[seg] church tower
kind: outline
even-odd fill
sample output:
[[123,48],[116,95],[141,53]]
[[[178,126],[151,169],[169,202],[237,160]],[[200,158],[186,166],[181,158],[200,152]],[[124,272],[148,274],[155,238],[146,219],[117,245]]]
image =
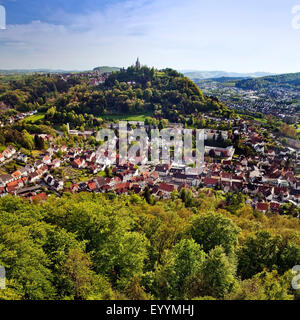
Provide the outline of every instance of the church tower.
[[139,69],[141,68],[141,65],[138,57],[136,63],[136,68]]

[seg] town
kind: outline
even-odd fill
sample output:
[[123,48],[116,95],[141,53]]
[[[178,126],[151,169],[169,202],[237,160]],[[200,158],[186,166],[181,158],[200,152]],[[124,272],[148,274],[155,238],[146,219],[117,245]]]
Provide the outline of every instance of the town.
[[248,113],[257,117],[261,117],[261,115],[270,115],[283,120],[290,124],[299,123],[300,116],[299,111],[299,106],[300,94],[297,88],[275,85],[265,89],[246,89],[235,86],[235,83],[239,81],[234,78],[227,78],[223,79],[194,80],[197,84],[206,95],[211,95],[217,97],[221,101],[238,112],[243,113]]
[[[61,197],[64,192],[79,193],[79,192],[112,193],[119,195],[133,193],[142,195],[146,192],[158,199],[169,199],[182,189],[189,189],[196,195],[198,189],[219,190],[226,192],[243,193],[247,198],[247,202],[255,209],[264,213],[271,211],[279,212],[281,205],[288,203],[296,207],[300,207],[300,180],[299,176],[300,160],[300,153],[299,148],[283,147],[278,141],[274,150],[266,147],[264,134],[257,133],[257,128],[244,120],[240,119],[234,123],[232,128],[234,139],[244,140],[244,144],[254,151],[251,155],[243,154],[237,155],[233,146],[221,146],[228,137],[228,131],[224,131],[209,129],[205,129],[205,151],[204,162],[200,172],[191,165],[184,165],[176,163],[173,155],[170,162],[155,164],[146,157],[137,153],[136,158],[121,162],[117,153],[117,162],[107,152],[89,144],[89,138],[97,133],[93,131],[81,132],[77,130],[69,130],[68,135],[81,136],[85,142],[84,147],[77,145],[70,147],[66,145],[57,145],[53,136],[45,134],[38,135],[45,143],[48,148],[34,159],[9,146],[0,155],[1,174],[0,179],[0,191],[1,197],[11,194],[20,196],[31,201],[42,201],[47,199],[49,195]],[[143,122],[129,122],[129,127],[150,128]],[[182,124],[169,124],[170,128],[177,127],[178,132],[182,130]],[[109,123],[106,127],[117,128],[117,124]],[[115,142],[118,146],[120,141],[116,138]],[[271,134],[271,139],[276,140],[275,136]]]

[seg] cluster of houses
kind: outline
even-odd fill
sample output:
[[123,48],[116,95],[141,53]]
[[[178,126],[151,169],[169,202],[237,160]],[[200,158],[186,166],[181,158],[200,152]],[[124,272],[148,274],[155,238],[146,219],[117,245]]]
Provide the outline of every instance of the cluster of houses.
[[112,171],[113,178],[96,177],[84,183],[74,184],[70,187],[71,192],[75,193],[80,191],[101,192],[113,191],[117,194],[126,194],[132,191],[139,194],[148,188],[152,194],[158,197],[169,198],[174,190],[180,191],[183,188],[192,188],[203,187],[235,192],[242,192],[251,196],[251,202],[256,209],[264,212],[269,209],[274,210],[278,210],[281,204],[290,201],[299,207],[300,203],[300,179],[296,178],[291,170],[278,169],[278,165],[272,161],[267,160],[262,162],[258,157],[241,157],[234,160],[224,160],[220,163],[206,163],[201,173],[197,169],[175,166],[168,164],[161,164],[152,169],[139,170],[131,163],[121,164],[115,166]]
[[92,72],[88,72],[76,73],[77,74],[71,73],[65,73],[60,75],[61,79],[65,81],[69,81],[67,80],[71,78],[81,77],[88,78],[90,86],[97,86],[104,83],[106,80],[111,74],[111,72],[101,73],[100,71],[96,70]]
[[[46,179],[46,177],[50,178],[49,177],[48,173],[51,169],[59,167],[61,163],[59,159],[52,159],[53,150],[50,148],[40,159],[31,164],[29,163],[24,166],[19,167],[17,170],[10,174],[4,174],[0,175],[0,198],[8,194],[17,195],[21,195],[27,198],[33,197],[37,195],[37,192],[32,192],[33,190],[39,192],[41,188],[40,184],[36,187],[32,186]],[[57,181],[47,180],[48,186],[53,188],[54,190],[58,191],[62,190],[61,186],[63,185],[63,181]],[[18,158],[22,159],[24,163],[27,162],[27,156],[20,153]],[[7,148],[14,153],[17,151],[13,148]],[[60,149],[64,149],[63,147]]]
[[[174,162],[153,166],[146,166],[142,160],[133,162],[143,165],[139,170],[135,169],[134,164],[129,161],[125,163],[117,163],[112,170],[113,178],[96,177],[87,182],[71,185],[71,192],[89,191],[96,192],[104,192],[113,191],[118,194],[132,192],[139,193],[144,192],[147,187],[154,196],[168,198],[174,190],[179,190],[183,188],[193,188],[202,187],[213,188],[230,192],[243,192],[251,197],[250,203],[258,210],[264,212],[268,210],[277,210],[282,203],[290,202],[300,207],[300,179],[295,174],[292,168],[286,167],[283,163],[292,160],[299,166],[299,152],[291,148],[279,151],[273,150],[265,150],[264,138],[256,133],[255,128],[249,128],[241,121],[239,132],[242,138],[246,138],[245,143],[252,147],[257,152],[255,156],[246,156],[234,157],[234,147],[223,148],[205,146],[206,155],[203,167],[200,170],[179,165]],[[73,151],[68,153],[72,160],[72,166],[77,169],[88,168],[94,173],[101,171],[104,167],[112,165],[111,160],[104,154],[100,154],[96,151],[80,152]]]
[[[242,112],[246,110],[255,113],[271,114],[278,118],[285,120],[290,119],[295,123],[299,122],[300,115],[297,109],[298,104],[294,102],[300,99],[300,94],[298,89],[290,87],[272,86],[266,89],[250,90],[246,90],[236,87],[228,86],[222,82],[217,82],[208,80],[198,80],[197,83],[205,95],[217,97],[228,106]],[[238,96],[238,102],[236,101]]]
[[14,116],[10,116],[6,121],[0,121],[0,126],[3,127],[6,125],[10,125],[18,121],[22,120],[31,116],[37,113],[39,111],[35,110],[34,111],[24,112],[18,114]]

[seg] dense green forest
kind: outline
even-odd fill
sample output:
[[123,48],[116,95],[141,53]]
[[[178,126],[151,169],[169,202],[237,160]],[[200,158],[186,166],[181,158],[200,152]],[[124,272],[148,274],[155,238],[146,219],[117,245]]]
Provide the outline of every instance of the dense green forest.
[[291,87],[297,89],[299,89],[300,85],[300,73],[294,73],[292,74],[286,74],[273,76],[269,76],[260,78],[252,79],[247,79],[241,80],[236,82],[236,87],[243,89],[250,90],[257,90],[267,88],[271,86],[276,86]]
[[[22,75],[0,76],[0,101],[9,108],[18,111],[28,111],[41,108],[42,107],[51,105],[51,101],[60,94],[65,93],[73,86],[81,83],[82,79],[73,78],[67,81],[62,80],[59,76],[53,75],[47,75],[36,74],[32,75]],[[46,103],[49,102],[49,105]]]
[[225,198],[221,191],[201,190],[196,198],[192,197],[188,190],[183,191],[179,194],[172,194],[172,200],[155,201],[135,195],[117,197],[111,193],[105,195],[85,193],[75,195],[65,194],[62,199],[50,198],[44,203],[29,203],[20,198],[10,196],[0,199],[0,265],[5,266],[7,274],[7,290],[0,290],[0,299],[198,299],[202,300],[211,299],[299,299],[299,291],[292,290],[291,281],[294,276],[291,270],[300,260],[300,221],[292,216],[270,215],[266,216],[255,211],[245,203],[241,194],[228,194]]

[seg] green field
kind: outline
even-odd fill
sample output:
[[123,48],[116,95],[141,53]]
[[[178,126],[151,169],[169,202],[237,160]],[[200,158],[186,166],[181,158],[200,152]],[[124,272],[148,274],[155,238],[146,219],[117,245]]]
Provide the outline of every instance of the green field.
[[109,115],[104,115],[100,117],[101,119],[108,120],[117,120],[134,121],[146,121],[144,120],[148,117],[150,117],[154,114],[150,113],[146,113],[148,114],[133,115],[123,114],[115,115],[117,114]]
[[267,123],[267,120],[266,119],[258,118],[254,118],[254,120],[262,123]]
[[248,119],[249,120],[253,120],[259,122],[263,124],[267,123],[267,120],[263,118],[259,118],[248,115],[241,113],[236,113],[236,115],[242,118]]
[[38,113],[36,114],[24,119],[24,120],[26,123],[29,122],[34,123],[40,120],[43,120],[45,116],[45,114],[43,113]]

